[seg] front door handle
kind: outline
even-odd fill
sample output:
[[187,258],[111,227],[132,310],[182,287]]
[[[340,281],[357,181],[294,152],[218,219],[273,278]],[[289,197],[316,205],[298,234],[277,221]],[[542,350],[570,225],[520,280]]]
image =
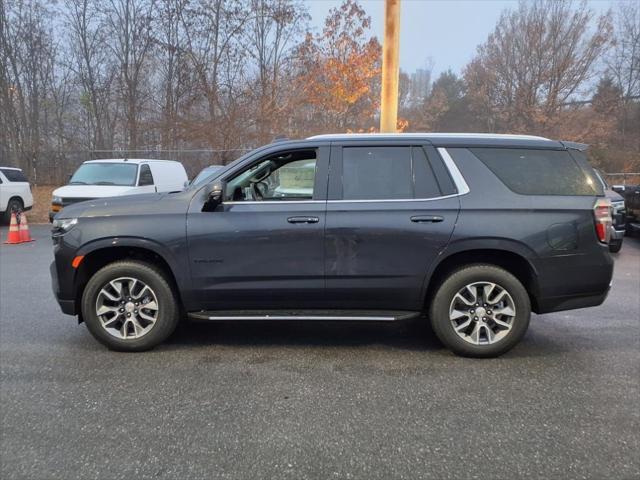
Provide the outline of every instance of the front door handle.
[[438,223],[443,221],[444,217],[437,215],[419,215],[417,216],[411,216],[410,218],[412,222],[417,223]]
[[304,223],[309,224],[317,223],[319,222],[319,218],[318,217],[308,216],[296,216],[287,218],[287,222],[294,224],[300,224]]

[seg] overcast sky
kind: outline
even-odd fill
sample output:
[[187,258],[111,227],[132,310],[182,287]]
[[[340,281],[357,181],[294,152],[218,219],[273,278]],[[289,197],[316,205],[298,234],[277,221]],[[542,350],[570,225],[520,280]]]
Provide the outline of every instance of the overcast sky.
[[[477,46],[485,41],[489,33],[493,30],[501,12],[507,8],[517,8],[517,0],[402,0],[401,9],[401,47],[400,64],[403,71],[411,72],[424,66],[430,57],[433,61],[434,76],[450,68],[459,73],[473,56]],[[382,43],[383,31],[384,0],[361,0],[361,4],[372,18],[373,30]],[[342,0],[307,0],[313,26],[320,29],[330,8],[340,5]],[[589,0],[589,7],[600,13],[604,13],[614,5],[612,0]]]

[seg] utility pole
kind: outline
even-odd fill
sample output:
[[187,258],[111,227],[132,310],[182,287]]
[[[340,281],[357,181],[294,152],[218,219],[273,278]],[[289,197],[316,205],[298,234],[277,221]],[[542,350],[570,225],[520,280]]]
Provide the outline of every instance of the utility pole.
[[385,0],[385,23],[383,47],[382,81],[381,98],[380,132],[385,133],[397,133],[398,94],[399,74],[399,51],[400,29],[400,0]]

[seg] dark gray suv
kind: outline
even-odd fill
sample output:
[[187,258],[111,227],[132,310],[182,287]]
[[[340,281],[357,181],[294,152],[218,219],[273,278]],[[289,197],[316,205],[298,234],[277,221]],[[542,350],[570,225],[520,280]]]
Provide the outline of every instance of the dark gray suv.
[[402,134],[394,135],[327,135],[263,146],[218,171],[208,182],[177,192],[94,200],[69,206],[53,222],[55,261],[51,267],[54,292],[64,313],[78,316],[100,342],[115,350],[136,351],[152,348],[167,338],[183,316],[203,321],[234,320],[394,321],[426,315],[439,339],[457,354],[481,357],[498,356],[513,347],[527,331],[531,312],[542,313],[600,305],[610,289],[613,265],[607,245],[611,222],[610,205],[594,172],[580,152],[585,146],[528,136],[468,134]]

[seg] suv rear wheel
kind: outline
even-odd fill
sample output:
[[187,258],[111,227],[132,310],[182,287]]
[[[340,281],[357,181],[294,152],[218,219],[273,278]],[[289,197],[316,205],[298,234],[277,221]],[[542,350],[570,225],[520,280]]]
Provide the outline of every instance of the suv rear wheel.
[[531,310],[529,297],[526,290],[518,279],[506,270],[493,265],[479,264],[464,267],[451,273],[438,288],[431,303],[429,315],[433,329],[440,340],[453,351],[459,355],[475,357],[496,357],[508,351],[520,341],[528,327]]
[[87,283],[82,298],[82,313],[88,328],[94,337],[112,350],[127,351],[144,351],[154,347],[166,339],[174,330],[179,320],[179,312],[178,303],[173,291],[163,273],[158,269],[148,264],[135,261],[121,261],[107,265],[94,274]]

